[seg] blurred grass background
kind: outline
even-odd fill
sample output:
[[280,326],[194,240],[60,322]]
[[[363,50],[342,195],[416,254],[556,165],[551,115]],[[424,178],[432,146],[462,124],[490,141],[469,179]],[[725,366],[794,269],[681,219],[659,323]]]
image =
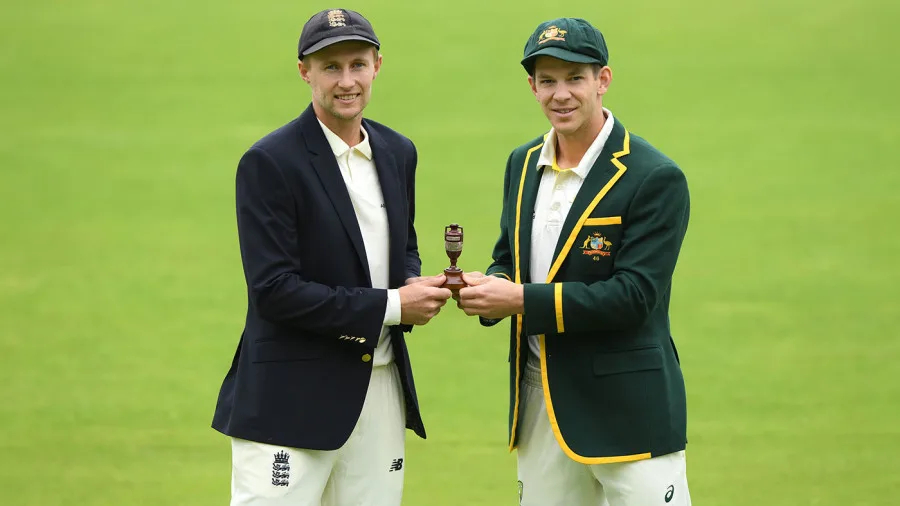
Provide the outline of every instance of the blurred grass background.
[[[688,175],[694,209],[676,277],[671,321],[687,381],[689,408],[688,472],[695,505],[892,505],[900,491],[895,461],[900,450],[900,339],[899,128],[897,2],[762,1],[728,5],[722,2],[642,0],[628,2],[496,3],[468,0],[446,3],[362,0],[339,6],[362,11],[373,23],[383,43],[384,66],[366,115],[409,135],[419,147],[417,226],[426,273],[446,266],[440,230],[451,221],[465,225],[467,245],[459,264],[467,270],[484,270],[496,235],[504,164],[510,150],[548,129],[518,63],[525,40],[540,21],[561,16],[585,17],[605,31],[615,80],[605,103],[619,120],[676,160]],[[228,504],[231,453],[226,439],[209,428],[216,395],[242,328],[246,303],[234,221],[233,186],[236,161],[253,141],[301,113],[310,95],[296,73],[296,40],[307,17],[329,5],[312,2],[135,2],[46,0],[0,4],[0,505]],[[506,452],[506,327],[483,329],[451,307],[409,339],[430,440],[408,439],[405,505],[511,505],[516,503],[515,458]]]

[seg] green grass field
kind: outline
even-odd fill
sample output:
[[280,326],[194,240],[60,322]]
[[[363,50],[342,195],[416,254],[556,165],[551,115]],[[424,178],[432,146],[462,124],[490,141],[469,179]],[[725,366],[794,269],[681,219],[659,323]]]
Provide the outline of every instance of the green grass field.
[[[695,505],[889,505],[900,495],[896,461],[900,452],[900,196],[900,109],[896,97],[899,6],[893,1],[826,2],[795,0],[739,3],[652,0],[494,3],[470,0],[436,3],[388,0],[347,3],[370,17],[383,42],[384,65],[367,115],[411,136],[419,148],[417,224],[425,270],[431,274],[446,266],[440,230],[454,220],[466,226],[466,249],[459,263],[467,270],[484,270],[496,233],[504,163],[510,150],[548,129],[518,63],[525,40],[539,22],[562,14],[589,18],[607,34],[615,78],[606,105],[631,129],[673,157],[686,172],[692,193],[692,221],[676,275],[672,322],[687,382],[689,405],[688,473]],[[332,5],[304,2],[131,2],[4,1],[0,16],[0,505],[224,505],[229,499],[230,449],[226,439],[209,428],[216,395],[242,328],[246,302],[234,220],[234,172],[239,155],[255,140],[301,113],[310,97],[295,68],[296,38],[309,14]],[[429,440],[408,439],[405,506],[500,506],[516,504],[515,457],[506,451],[506,326],[485,329],[450,307],[409,339]]]

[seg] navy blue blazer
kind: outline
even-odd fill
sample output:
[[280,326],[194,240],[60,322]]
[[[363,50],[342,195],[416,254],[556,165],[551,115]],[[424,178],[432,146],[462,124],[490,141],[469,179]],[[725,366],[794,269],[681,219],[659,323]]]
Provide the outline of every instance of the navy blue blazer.
[[[212,427],[229,436],[281,446],[321,450],[339,449],[348,439],[361,413],[372,369],[371,357],[379,340],[387,302],[387,290],[372,288],[366,253],[354,210],[334,155],[310,105],[301,116],[256,142],[242,157],[237,168],[236,199],[239,242],[248,293],[247,320],[230,368],[221,386]],[[370,142],[386,208],[390,234],[389,287],[401,288],[408,278],[420,275],[421,266],[414,227],[414,182],[417,157],[415,146],[408,138],[377,122],[362,120]],[[425,439],[404,333],[411,326],[393,326],[390,333],[406,404],[407,427]]]

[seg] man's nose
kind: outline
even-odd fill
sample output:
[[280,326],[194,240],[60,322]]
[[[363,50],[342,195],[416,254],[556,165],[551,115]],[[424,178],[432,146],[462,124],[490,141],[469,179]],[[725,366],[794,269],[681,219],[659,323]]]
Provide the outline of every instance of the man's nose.
[[555,91],[554,89],[553,99],[560,102],[563,102],[571,98],[571,94],[568,88],[565,83],[561,83],[557,85]]
[[342,73],[339,82],[338,81],[339,86],[345,89],[349,89],[353,87],[355,83],[355,80],[350,69],[345,69]]

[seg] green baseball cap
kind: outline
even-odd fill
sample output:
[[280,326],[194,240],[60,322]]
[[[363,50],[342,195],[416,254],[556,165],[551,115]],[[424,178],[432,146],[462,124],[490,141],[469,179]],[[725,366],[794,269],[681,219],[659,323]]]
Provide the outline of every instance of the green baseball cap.
[[566,61],[581,63],[598,63],[605,66],[608,62],[608,50],[603,36],[601,32],[584,19],[576,18],[558,18],[540,24],[527,41],[524,51],[524,57],[521,62],[529,75],[533,75],[536,57],[544,55],[557,58]]

